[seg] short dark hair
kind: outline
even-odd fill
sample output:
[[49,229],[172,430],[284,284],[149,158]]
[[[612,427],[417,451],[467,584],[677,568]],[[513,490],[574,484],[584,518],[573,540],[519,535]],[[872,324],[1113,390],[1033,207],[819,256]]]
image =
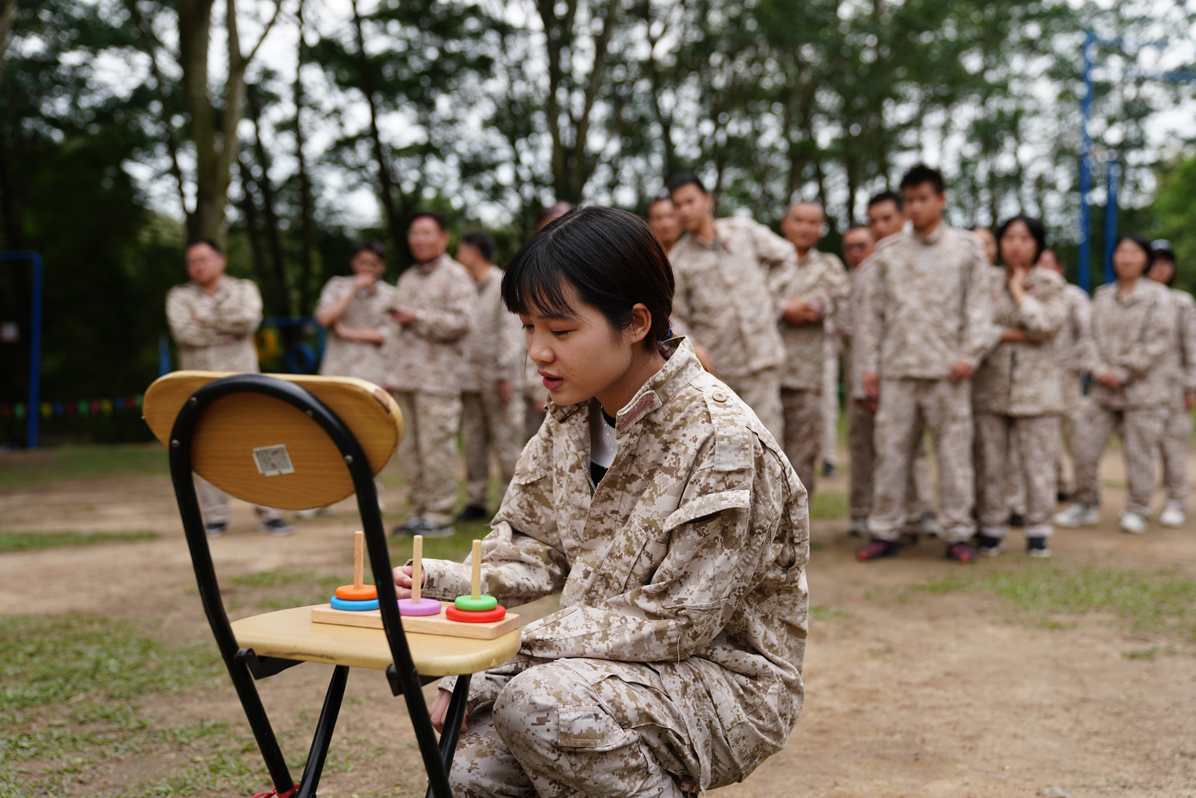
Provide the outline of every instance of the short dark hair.
[[873,196],[869,199],[867,207],[871,208],[876,205],[889,201],[893,202],[899,212],[903,210],[903,200],[899,194],[890,190],[885,190]]
[[708,193],[699,178],[695,175],[691,173],[681,173],[671,178],[668,184],[668,190],[670,195],[687,185],[695,185],[704,195]]
[[385,246],[381,243],[377,241],[363,241],[355,244],[352,255],[355,256],[364,251],[372,253],[384,262],[387,260],[387,252]]
[[592,206],[574,209],[551,224],[522,247],[506,269],[501,286],[503,301],[510,312],[528,315],[533,307],[546,315],[572,318],[577,315],[565,299],[564,284],[574,287],[580,300],[599,309],[614,329],[625,330],[631,323],[633,305],[643,303],[651,313],[652,323],[644,344],[649,349],[668,336],[675,284],[673,272],[665,252],[645,222],[633,214],[608,207]]
[[1036,263],[1046,247],[1046,234],[1044,225],[1040,219],[1023,214],[1019,214],[1001,223],[995,233],[998,245],[998,253],[1000,249],[1000,242],[1011,225],[1020,222],[1025,225],[1028,231],[1036,243],[1036,249],[1032,263]]
[[428,210],[417,210],[411,215],[408,226],[409,227],[416,221],[421,218],[430,218],[436,223],[441,232],[447,232],[448,228],[446,217],[436,212]]
[[480,230],[475,230],[467,233],[461,237],[460,243],[467,244],[475,248],[487,262],[493,263],[496,247],[494,239],[487,233]]
[[1155,239],[1150,245],[1156,261],[1160,259],[1166,260],[1174,264],[1177,260],[1174,250],[1168,241],[1161,239]]
[[1123,242],[1128,240],[1140,247],[1145,253],[1147,257],[1147,263],[1142,273],[1144,276],[1153,264],[1155,259],[1155,252],[1153,251],[1149,241],[1142,235],[1134,233],[1120,235],[1115,242],[1114,250]]
[[899,185],[901,191],[928,183],[931,184],[936,193],[942,195],[945,190],[945,182],[941,172],[924,164],[920,163],[910,169],[902,178]]
[[207,245],[219,255],[224,256],[223,249],[212,239],[207,237],[197,237],[189,240],[184,250],[184,254],[192,248],[199,245]]
[[665,194],[652,199],[648,204],[646,210],[650,214],[652,207],[659,203],[667,201],[672,203],[671,195]]

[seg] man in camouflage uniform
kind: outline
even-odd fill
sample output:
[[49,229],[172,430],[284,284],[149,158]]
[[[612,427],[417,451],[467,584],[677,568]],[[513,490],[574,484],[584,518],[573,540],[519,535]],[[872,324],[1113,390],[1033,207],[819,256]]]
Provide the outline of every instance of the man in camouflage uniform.
[[501,472],[500,501],[506,491],[522,448],[524,428],[523,365],[525,347],[520,319],[504,307],[500,290],[503,273],[493,263],[495,243],[487,233],[476,231],[463,236],[457,250],[458,261],[468,270],[476,285],[477,295],[470,329],[464,339],[465,369],[461,378],[463,412],[462,431],[466,463],[467,505],[458,516],[458,520],[479,520],[486,517],[486,492],[489,484],[491,441]]
[[386,387],[392,392],[402,411],[405,428],[397,458],[406,484],[412,517],[393,532],[437,536],[452,535],[453,510],[457,495],[456,439],[461,417],[460,379],[465,367],[462,340],[469,329],[471,313],[477,296],[476,284],[465,268],[446,254],[449,237],[445,220],[437,214],[422,212],[413,216],[408,233],[408,243],[416,263],[402,274],[397,283],[391,316],[397,327],[383,346],[387,368]]
[[974,495],[970,379],[990,340],[993,311],[987,295],[988,267],[980,240],[972,233],[947,226],[942,216],[947,201],[941,173],[920,164],[909,171],[901,182],[903,202],[913,230],[893,235],[878,244],[874,257],[875,269],[856,329],[856,353],[866,396],[879,401],[875,432],[876,462],[873,507],[867,523],[872,541],[858,553],[862,561],[896,554],[905,512],[907,482],[919,439],[929,426],[939,464],[942,527],[949,557],[965,563],[975,559],[972,547]]
[[669,255],[676,284],[671,320],[675,334],[692,336],[694,347],[702,364],[725,382],[748,404],[778,441],[784,436],[780,392],[780,369],[785,359],[783,342],[775,321],[780,312],[767,286],[768,274],[773,269],[796,259],[792,245],[762,224],[745,218],[714,219],[712,198],[694,175],[681,175],[670,181],[671,196],[684,233]]
[[[262,320],[262,301],[259,289],[252,281],[225,276],[226,260],[216,243],[207,239],[199,239],[188,245],[184,255],[190,282],[172,288],[167,294],[166,309],[168,324],[179,351],[180,369],[243,373],[259,373],[259,365],[253,336]],[[197,475],[195,481],[198,500],[208,536],[216,537],[227,531],[230,518],[228,495]],[[260,531],[278,535],[290,534],[293,530],[276,509],[256,506]]]
[[1188,292],[1174,288],[1176,272],[1175,254],[1168,241],[1156,240],[1151,245],[1154,258],[1148,277],[1170,287],[1177,322],[1173,344],[1177,354],[1173,360],[1176,370],[1175,379],[1182,387],[1182,399],[1175,404],[1165,424],[1161,445],[1165,502],[1159,517],[1160,524],[1170,527],[1181,527],[1185,522],[1189,488],[1186,444],[1192,433],[1191,411],[1196,405],[1196,302]]
[[836,256],[816,250],[825,220],[822,207],[816,203],[797,202],[789,210],[781,224],[782,231],[794,247],[797,259],[783,262],[769,272],[769,290],[781,303],[779,326],[784,344],[786,357],[782,367],[781,388],[785,453],[811,496],[814,490],[815,468],[822,437],[822,397],[825,368],[825,345],[829,335],[829,322],[846,298],[847,280],[843,265]]
[[358,244],[351,260],[352,276],[334,276],[324,285],[314,314],[318,323],[329,330],[319,371],[320,375],[352,377],[383,385],[386,373],[381,347],[392,330],[388,313],[394,304],[394,287],[381,280],[386,270],[386,253],[381,244],[371,242]]
[[[805,491],[774,440],[750,409],[701,368],[688,341],[675,338],[662,345],[669,359],[617,415],[618,455],[591,495],[589,425],[598,405],[549,406],[549,417],[520,459],[515,480],[482,545],[482,589],[510,607],[560,590],[560,610],[523,628],[521,653],[514,660],[472,678],[467,721],[449,778],[456,796],[668,796],[673,798],[743,780],[765,758],[784,746],[803,703],[802,667],[807,629],[808,508]],[[448,599],[469,591],[471,565],[425,560],[425,596]],[[399,595],[409,594],[410,568],[395,570]]]
[[676,210],[670,197],[664,196],[658,198],[649,204],[647,211],[647,220],[650,228],[659,241],[667,254],[676,244],[681,234],[681,228],[676,215]]
[[[1091,371],[1092,344],[1091,339],[1091,299],[1083,289],[1073,283],[1065,283],[1064,290],[1066,313],[1064,323],[1054,340],[1061,382],[1061,425],[1063,441],[1069,453],[1078,431],[1078,425],[1084,414],[1088,398],[1083,391],[1083,380]],[[1065,476],[1063,447],[1060,447],[1056,470],[1059,498],[1070,496],[1074,486]],[[1047,248],[1040,255],[1038,266],[1066,278],[1065,271],[1054,250]]]

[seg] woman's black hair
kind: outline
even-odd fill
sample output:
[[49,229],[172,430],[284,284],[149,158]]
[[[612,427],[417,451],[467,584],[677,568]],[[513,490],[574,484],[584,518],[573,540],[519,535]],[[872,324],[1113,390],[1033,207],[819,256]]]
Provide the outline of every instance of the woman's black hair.
[[353,257],[364,251],[369,252],[376,256],[385,263],[387,257],[386,248],[382,243],[375,241],[363,241],[358,243],[354,246]]
[[1153,264],[1155,258],[1155,254],[1148,239],[1141,235],[1134,233],[1120,235],[1115,242],[1114,250],[1123,242],[1128,240],[1140,247],[1146,255],[1147,259],[1146,264],[1142,271],[1140,276],[1145,276]]
[[1001,223],[996,232],[996,238],[998,246],[998,253],[1000,253],[1000,242],[1011,225],[1017,222],[1023,223],[1036,243],[1036,248],[1032,263],[1037,263],[1040,255],[1046,248],[1046,234],[1044,225],[1040,219],[1023,214],[1019,214]]
[[521,248],[507,267],[501,285],[503,301],[510,312],[528,315],[534,312],[551,317],[576,318],[577,314],[568,304],[564,291],[566,283],[574,288],[580,301],[598,308],[615,330],[624,330],[631,325],[635,303],[645,304],[651,315],[651,328],[643,343],[649,349],[668,336],[675,284],[673,272],[665,252],[645,222],[634,214],[606,207],[592,206],[575,209],[555,220]]

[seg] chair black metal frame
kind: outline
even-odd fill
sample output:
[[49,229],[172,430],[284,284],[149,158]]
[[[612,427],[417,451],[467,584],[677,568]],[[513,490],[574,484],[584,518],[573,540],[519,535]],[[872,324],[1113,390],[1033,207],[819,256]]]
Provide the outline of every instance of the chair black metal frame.
[[421,689],[422,680],[416,669],[400,621],[385,534],[371,469],[362,447],[348,426],[320,400],[295,383],[254,373],[220,378],[195,391],[177,415],[170,434],[169,457],[172,480],[206,616],[271,777],[276,793],[285,798],[314,798],[339,713],[349,669],[347,665],[335,665],[300,782],[294,783],[254,683],[302,662],[278,657],[259,657],[250,649],[239,647],[222,602],[192,475],[192,438],[199,422],[214,401],[238,393],[261,394],[290,404],[317,423],[338,448],[354,485],[370,563],[376,582],[384,631],[393,660],[385,671],[393,695],[404,695],[429,781],[428,798],[452,798],[447,776],[464,714],[470,679],[468,674],[458,676],[439,746]]

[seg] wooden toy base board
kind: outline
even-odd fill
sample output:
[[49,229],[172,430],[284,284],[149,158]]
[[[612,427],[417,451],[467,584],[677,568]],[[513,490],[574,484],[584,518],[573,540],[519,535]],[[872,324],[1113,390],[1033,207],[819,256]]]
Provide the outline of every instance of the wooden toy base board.
[[[450,621],[446,617],[443,610],[449,603],[442,601],[442,613],[432,616],[403,616],[401,620],[405,632],[410,633],[479,639],[494,639],[519,628],[519,615],[508,612],[502,620],[488,623],[466,623]],[[332,609],[329,603],[311,607],[312,623],[379,629],[383,628],[381,610],[361,611],[345,611]]]

